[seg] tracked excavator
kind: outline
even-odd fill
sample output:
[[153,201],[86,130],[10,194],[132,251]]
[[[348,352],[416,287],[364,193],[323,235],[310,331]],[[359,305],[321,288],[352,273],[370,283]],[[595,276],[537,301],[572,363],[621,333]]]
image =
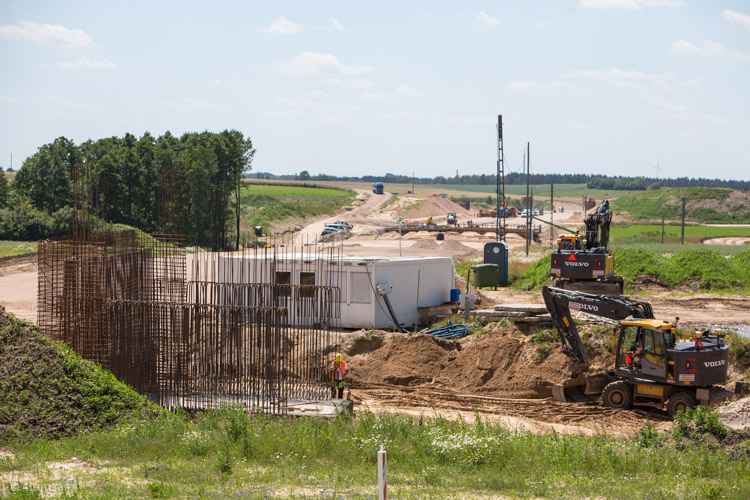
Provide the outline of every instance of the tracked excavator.
[[[546,307],[552,318],[565,353],[571,359],[573,377],[552,387],[553,396],[560,402],[588,401],[601,395],[603,404],[611,407],[627,409],[634,405],[654,407],[666,411],[671,416],[677,412],[700,404],[706,406],[718,404],[733,395],[747,392],[747,384],[737,384],[734,394],[719,385],[726,383],[728,348],[720,331],[713,332],[696,330],[694,337],[687,341],[679,341],[676,334],[677,318],[674,322],[655,320],[650,303],[633,301],[627,298],[591,294],[545,286],[542,291]],[[580,312],[614,320],[613,365],[604,374],[588,375],[591,360],[577,330],[571,311]]]
[[623,292],[624,280],[621,276],[616,275],[614,269],[615,262],[613,252],[608,248],[610,226],[613,214],[608,200],[604,200],[602,204],[592,213],[587,216],[584,222],[585,226],[585,233],[583,237],[578,233],[570,235],[561,235],[558,240],[558,249],[551,254],[551,276],[555,279],[554,283],[555,287],[593,293],[612,295],[618,295]]

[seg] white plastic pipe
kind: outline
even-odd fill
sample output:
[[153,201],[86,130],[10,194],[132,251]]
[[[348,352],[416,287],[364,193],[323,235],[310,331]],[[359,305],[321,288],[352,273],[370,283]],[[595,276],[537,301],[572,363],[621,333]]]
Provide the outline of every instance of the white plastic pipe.
[[386,452],[382,444],[380,450],[377,454],[378,468],[378,496],[379,500],[387,500],[387,457]]

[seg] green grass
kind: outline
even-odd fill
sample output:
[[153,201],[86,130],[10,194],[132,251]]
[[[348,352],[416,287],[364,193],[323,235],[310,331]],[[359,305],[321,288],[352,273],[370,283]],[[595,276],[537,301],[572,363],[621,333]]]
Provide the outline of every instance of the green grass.
[[[662,224],[638,224],[614,223],[610,229],[611,244],[661,243]],[[750,237],[750,227],[695,225],[685,225],[685,243],[698,243],[707,239],[723,237]],[[682,228],[680,224],[665,224],[664,229],[665,236],[664,243],[680,243]]]
[[241,195],[242,213],[241,223],[243,227],[262,226],[266,232],[289,219],[296,218],[306,218],[331,213],[344,206],[351,204],[355,195],[351,192],[338,189],[281,184],[266,185],[261,183],[243,186]]
[[[628,212],[631,216],[637,219],[658,219],[663,216],[668,220],[677,220],[681,218],[682,205],[681,198],[686,197],[686,220],[709,223],[750,223],[750,204],[746,205],[742,201],[732,202],[737,206],[729,206],[729,200],[732,190],[727,188],[665,188],[657,190],[640,192],[618,198],[614,208],[616,212],[623,210]],[[740,196],[748,191],[739,191]]]
[[[573,199],[580,200],[584,195],[588,198],[593,198],[600,202],[604,199],[613,199],[634,193],[634,191],[602,190],[600,189],[588,189],[585,184],[554,184],[554,195],[555,199]],[[496,192],[496,185],[445,185],[447,190],[448,187],[455,190],[459,190],[471,193],[485,193],[494,195]],[[534,197],[550,199],[550,184],[534,184],[530,186],[530,190],[533,190]],[[506,184],[505,189],[506,195],[511,196],[526,196],[526,185],[512,185]],[[437,188],[442,185],[425,185],[425,187],[432,188]]]
[[5,257],[20,255],[36,252],[37,250],[37,242],[11,241],[4,240],[0,242],[0,258]]
[[242,188],[242,194],[263,195],[271,196],[286,199],[305,199],[353,197],[353,193],[339,189],[321,187],[283,184],[245,184]]
[[25,439],[31,436],[43,436],[56,437],[70,435],[82,431],[109,426],[121,420],[161,412],[155,406],[96,364],[82,359],[66,346],[51,341],[40,334],[36,328],[0,310],[0,444],[4,440]]
[[[750,494],[750,468],[747,455],[733,456],[719,448],[694,446],[691,439],[673,440],[650,427],[628,439],[616,439],[603,434],[592,436],[541,434],[508,430],[498,424],[477,420],[473,423],[447,420],[439,416],[417,417],[361,412],[357,419],[342,416],[330,422],[314,418],[288,419],[259,415],[253,418],[235,409],[224,408],[192,420],[180,415],[128,424],[114,429],[58,440],[35,439],[5,446],[16,458],[0,459],[0,475],[11,471],[33,475],[32,487],[66,484],[41,473],[48,461],[66,462],[76,456],[91,465],[65,474],[73,479],[71,488],[78,498],[139,498],[156,497],[205,498],[372,498],[377,489],[376,453],[383,444],[388,454],[388,481],[391,498],[566,497],[642,498],[661,499],[700,497],[707,491],[719,491],[722,498],[747,498]],[[686,438],[697,418],[686,416]],[[711,418],[702,417],[711,426]]]

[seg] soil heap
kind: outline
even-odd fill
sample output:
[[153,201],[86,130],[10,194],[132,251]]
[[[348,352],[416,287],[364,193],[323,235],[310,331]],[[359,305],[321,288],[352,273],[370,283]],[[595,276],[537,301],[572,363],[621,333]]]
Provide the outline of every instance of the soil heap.
[[459,392],[466,392],[504,397],[525,398],[543,398],[551,396],[551,386],[569,377],[568,359],[556,345],[542,358],[538,353],[537,347],[519,330],[513,326],[497,323],[487,326],[482,336],[471,336],[459,341],[451,341],[424,334],[394,336],[381,347],[368,354],[354,356],[351,361],[351,372],[349,376],[352,387],[385,384],[408,386],[431,385]]
[[157,415],[161,410],[139,394],[94,363],[82,359],[65,346],[42,336],[36,327],[18,319],[0,306],[0,442],[29,435],[36,437],[59,437],[94,428],[101,428],[135,416]]

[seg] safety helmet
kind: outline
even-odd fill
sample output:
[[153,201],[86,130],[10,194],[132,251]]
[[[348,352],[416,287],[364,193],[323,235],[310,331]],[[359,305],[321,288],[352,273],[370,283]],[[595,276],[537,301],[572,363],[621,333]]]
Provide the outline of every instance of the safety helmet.
[[343,358],[341,354],[337,354],[335,358],[335,360],[340,362],[341,360],[342,362]]

